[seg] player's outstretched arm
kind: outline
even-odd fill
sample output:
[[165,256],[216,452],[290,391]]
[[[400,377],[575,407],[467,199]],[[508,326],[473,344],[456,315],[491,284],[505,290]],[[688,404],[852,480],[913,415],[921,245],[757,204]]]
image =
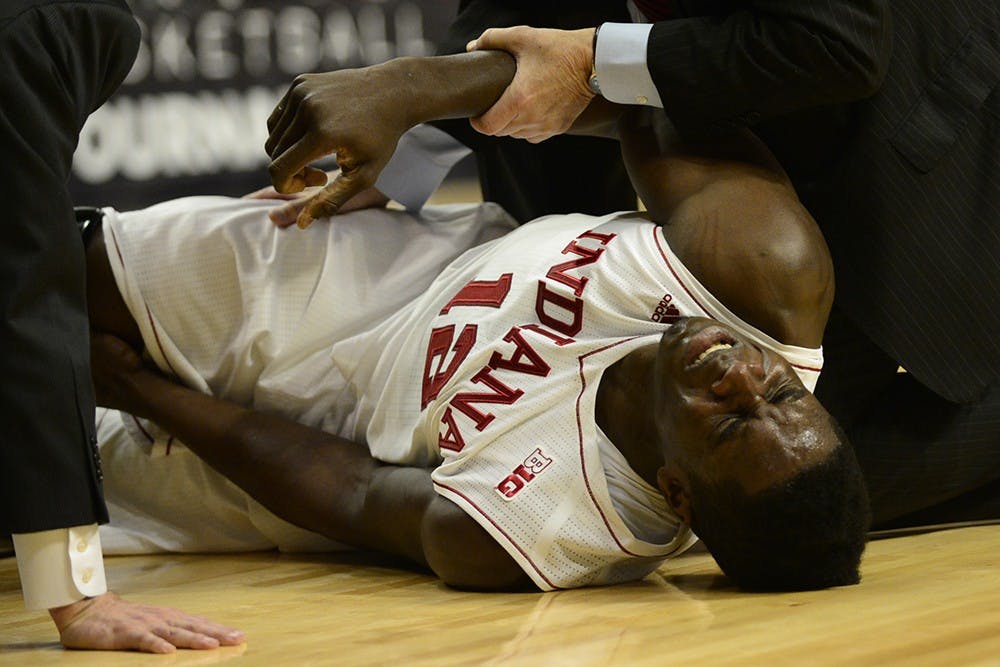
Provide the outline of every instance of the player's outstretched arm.
[[335,153],[342,173],[309,202],[298,218],[298,226],[306,226],[317,217],[333,214],[354,195],[372,186],[394,151],[400,136],[413,126],[426,121],[474,116],[489,108],[503,92],[515,73],[515,62],[509,54],[497,50],[451,56],[420,58],[400,58],[370,67],[298,76],[268,119],[269,138],[264,146],[272,160],[270,171],[273,184],[279,192],[297,192],[305,187],[324,184],[327,178],[323,172],[307,165],[321,157]]
[[272,414],[265,414],[180,386],[144,365],[134,349],[118,338],[98,333],[92,338],[92,368],[99,403],[156,421],[212,466],[277,515],[297,525],[354,546],[400,556],[431,569],[448,584],[461,588],[501,590],[522,586],[528,577],[496,541],[460,508],[434,491],[429,470],[386,465],[374,460],[364,446]]

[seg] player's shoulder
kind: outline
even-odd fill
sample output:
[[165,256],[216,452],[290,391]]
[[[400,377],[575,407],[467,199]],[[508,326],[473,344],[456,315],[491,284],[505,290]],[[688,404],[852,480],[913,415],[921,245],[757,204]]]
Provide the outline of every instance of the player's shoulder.
[[748,175],[744,173],[738,177],[718,179],[681,204],[664,226],[671,248],[694,275],[729,308],[755,326],[784,342],[802,344],[802,337],[813,338],[821,329],[833,297],[833,266],[828,249],[818,226],[786,180],[761,173]]

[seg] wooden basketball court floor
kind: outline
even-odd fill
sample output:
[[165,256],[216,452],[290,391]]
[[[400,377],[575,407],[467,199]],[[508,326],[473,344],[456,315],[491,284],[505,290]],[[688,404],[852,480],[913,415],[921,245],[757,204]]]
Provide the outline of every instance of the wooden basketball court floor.
[[232,555],[167,555],[106,558],[111,588],[134,600],[179,607],[243,629],[249,638],[244,646],[208,652],[182,651],[168,656],[62,650],[47,614],[24,611],[14,558],[0,559],[0,666],[51,665],[203,665],[234,661],[249,665],[531,666],[800,665],[896,665],[917,666],[1000,665],[1000,526],[992,524],[872,540],[863,561],[863,581],[860,585],[812,592],[749,595],[731,587],[705,551],[695,551],[668,562],[642,582],[619,586],[546,593],[489,594],[452,591],[427,574],[402,569],[379,557],[364,554],[286,555],[263,553]]

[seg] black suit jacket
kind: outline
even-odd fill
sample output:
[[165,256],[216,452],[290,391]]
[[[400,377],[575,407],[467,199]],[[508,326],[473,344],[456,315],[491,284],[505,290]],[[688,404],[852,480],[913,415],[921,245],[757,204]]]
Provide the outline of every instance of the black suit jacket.
[[[821,109],[805,118],[759,128],[785,165],[801,165],[795,179],[805,203],[821,225],[835,261],[838,304],[870,338],[925,385],[950,401],[971,402],[996,383],[1000,358],[1000,194],[1000,10],[993,0],[952,0],[939,4],[918,0],[893,1],[893,49],[879,93],[845,108]],[[811,148],[814,152],[811,166],[801,164]]]
[[83,250],[67,187],[71,159],[84,121],[114,90],[127,73],[138,47],[139,30],[124,0],[61,1],[7,0],[0,4],[0,199],[5,207],[0,222],[0,383],[0,531],[31,532],[106,520],[94,432],[94,401],[90,375]]

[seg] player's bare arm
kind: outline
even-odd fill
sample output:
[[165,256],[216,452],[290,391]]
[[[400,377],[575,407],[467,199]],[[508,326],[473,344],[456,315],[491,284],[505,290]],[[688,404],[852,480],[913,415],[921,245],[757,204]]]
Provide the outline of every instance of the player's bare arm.
[[514,59],[506,52],[492,51],[431,58],[399,58],[376,66],[359,69],[302,75],[295,80],[268,120],[269,137],[264,147],[272,159],[270,170],[273,183],[279,192],[296,192],[307,186],[321,185],[327,181],[324,172],[307,165],[321,157],[335,153],[342,173],[310,201],[299,216],[298,225],[307,226],[316,217],[332,215],[355,194],[373,185],[382,169],[391,156],[401,135],[416,124],[433,120],[474,116],[489,108],[502,93],[515,73]]
[[680,138],[662,113],[636,107],[621,115],[617,131],[632,183],[653,220],[663,225],[670,245],[688,268],[735,313],[783,343],[812,347],[819,346],[832,303],[834,286],[832,260],[819,228],[799,200],[787,176],[764,145],[748,130],[708,143],[694,143]]
[[630,178],[651,219],[662,225],[673,249],[698,278],[740,316],[781,342],[809,347],[819,346],[832,303],[834,288],[832,260],[818,226],[800,202],[787,175],[764,144],[746,129],[712,140],[683,139],[660,110],[614,104],[598,96],[577,119],[569,133],[619,139]]

